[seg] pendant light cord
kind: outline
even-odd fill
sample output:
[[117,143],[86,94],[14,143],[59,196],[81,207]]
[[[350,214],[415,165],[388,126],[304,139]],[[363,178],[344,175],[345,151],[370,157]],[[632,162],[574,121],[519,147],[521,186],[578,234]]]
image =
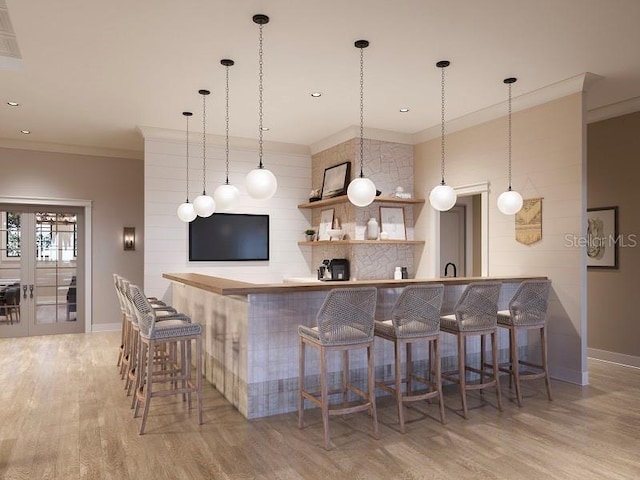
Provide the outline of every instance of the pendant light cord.
[[186,115],[187,112],[185,112],[186,122],[186,203],[189,203],[189,116],[191,115]]
[[508,83],[508,191],[512,191],[512,126],[512,83]]
[[203,152],[203,195],[206,195],[206,97],[203,93]]
[[360,178],[364,178],[363,169],[363,160],[364,152],[363,154],[364,120],[364,98],[363,94],[364,86],[364,58],[363,56],[364,48],[360,48]]
[[263,169],[263,25],[261,22],[259,25],[259,168]]
[[441,69],[441,184],[445,186],[445,66],[442,66]]
[[229,65],[225,66],[226,72],[226,77],[225,100],[225,127],[226,141],[225,146],[226,168],[226,175],[225,184],[229,186]]

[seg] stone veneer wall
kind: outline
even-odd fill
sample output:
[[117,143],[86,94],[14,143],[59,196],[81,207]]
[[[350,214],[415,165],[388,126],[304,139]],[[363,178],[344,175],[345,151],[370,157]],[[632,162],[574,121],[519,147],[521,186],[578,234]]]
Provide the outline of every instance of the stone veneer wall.
[[[407,266],[410,278],[415,276],[414,249],[419,247],[408,245],[326,245],[312,247],[312,265],[316,267],[321,264],[323,259],[346,258],[350,261],[351,277],[362,280],[392,278],[395,266]],[[363,144],[364,162],[364,175],[371,178],[384,197],[392,194],[399,185],[408,193],[413,193],[413,148],[409,145],[366,139]],[[312,228],[318,230],[322,210],[334,209],[334,219],[338,219],[347,239],[364,239],[366,222],[373,217],[380,223],[379,206],[398,206],[376,202],[367,207],[359,208],[347,203],[312,210],[310,221]],[[347,161],[351,161],[351,179],[356,178],[359,174],[359,139],[351,139],[312,156],[312,187],[321,189],[325,169]],[[404,210],[407,239],[414,240],[414,206],[405,204]]]

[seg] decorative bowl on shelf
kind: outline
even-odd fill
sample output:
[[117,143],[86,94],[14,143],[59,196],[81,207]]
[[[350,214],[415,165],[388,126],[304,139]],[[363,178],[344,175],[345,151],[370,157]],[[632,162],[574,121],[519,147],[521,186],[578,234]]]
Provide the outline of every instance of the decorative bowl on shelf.
[[327,232],[330,238],[330,240],[341,240],[343,235],[343,230],[341,229],[328,229]]

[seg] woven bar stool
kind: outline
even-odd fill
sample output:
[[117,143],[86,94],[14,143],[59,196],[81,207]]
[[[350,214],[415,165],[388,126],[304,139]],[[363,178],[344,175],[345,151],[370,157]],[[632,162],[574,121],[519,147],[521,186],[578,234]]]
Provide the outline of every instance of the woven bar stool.
[[[464,418],[467,418],[467,404],[466,391],[471,390],[481,390],[495,386],[499,411],[502,411],[502,403],[498,378],[498,371],[494,369],[491,374],[485,371],[484,352],[484,339],[487,334],[491,336],[492,355],[493,363],[497,364],[498,355],[497,336],[497,304],[501,287],[501,283],[491,282],[480,282],[468,284],[454,308],[454,314],[440,317],[440,330],[457,336],[458,352],[458,372],[442,372],[442,378],[460,384],[460,389]],[[481,336],[481,360],[479,369],[467,365],[466,358],[466,340],[468,336]],[[466,381],[466,371],[474,372],[480,375],[480,382],[471,384]],[[484,381],[485,374],[490,377],[489,381]]]
[[[510,386],[512,378],[515,384],[517,403],[521,407],[522,401],[521,381],[544,378],[548,399],[552,400],[547,360],[547,343],[546,322],[548,299],[551,281],[547,280],[522,282],[509,304],[509,310],[498,311],[498,327],[509,329],[510,355],[510,361],[506,367],[499,367],[500,371],[509,372]],[[541,365],[519,359],[518,344],[518,330],[540,329]],[[521,365],[534,368],[536,372],[519,371]]]
[[[444,284],[418,285],[405,287],[393,307],[390,320],[375,321],[375,336],[393,342],[395,370],[394,380],[376,383],[377,387],[393,394],[396,399],[401,433],[405,433],[404,403],[439,398],[440,420],[444,425],[444,404],[442,391],[439,343],[440,329],[440,310],[443,298]],[[429,353],[429,365],[426,377],[422,377],[413,373],[412,362],[412,347],[414,343],[428,343]],[[401,347],[406,346],[406,376],[402,379],[401,370]],[[426,385],[429,390],[425,393],[413,393],[412,386],[413,381]],[[401,391],[403,382],[406,386],[405,394]]]
[[[136,361],[130,361],[131,350],[133,346],[131,340],[134,335],[132,328],[132,320],[133,314],[130,305],[130,301],[127,297],[127,292],[129,281],[125,278],[117,274],[113,274],[114,280],[114,284],[122,316],[121,343],[119,350],[117,365],[120,369],[121,378],[125,378],[130,365],[133,366]],[[154,308],[163,309],[175,312],[171,307],[167,307],[165,303],[158,300],[154,297],[150,297],[149,300]]]
[[[130,283],[126,279],[122,279],[121,283],[124,291],[125,306],[128,311],[129,325],[129,334],[126,351],[127,353],[125,362],[127,368],[125,374],[125,388],[128,397],[132,393],[132,389],[137,382],[138,371],[137,366],[138,357],[140,350],[140,335],[139,323]],[[157,321],[169,320],[178,318],[183,319],[184,317],[177,312],[174,308],[150,302],[146,296],[147,305],[154,314]],[[162,355],[167,355],[171,352],[158,351],[153,354]],[[131,404],[132,409],[135,405],[135,395]]]
[[[138,286],[130,285],[129,289],[135,306],[135,312],[138,320],[140,341],[140,351],[137,357],[137,365],[136,369],[139,373],[136,378],[134,418],[138,415],[139,407],[143,406],[142,419],[139,432],[141,436],[144,432],[152,398],[156,397],[181,394],[188,403],[188,410],[192,407],[192,393],[196,393],[198,406],[198,424],[202,425],[202,328],[200,324],[191,322],[188,316],[178,315],[158,323],[155,312]],[[196,345],[195,361],[196,367],[196,378],[194,383],[192,377],[192,340]],[[167,347],[171,354],[156,356],[157,347]],[[165,388],[155,388],[161,384]]]
[[[299,335],[299,396],[298,400],[299,428],[304,428],[304,400],[306,399],[322,410],[324,432],[325,448],[330,450],[329,415],[342,415],[368,410],[372,418],[374,437],[378,439],[378,428],[375,395],[373,350],[374,328],[374,314],[376,305],[377,291],[375,287],[365,288],[343,288],[330,290],[316,317],[317,326],[313,328],[301,325],[298,327]],[[358,349],[367,349],[367,391],[362,390],[349,382],[349,351]],[[305,390],[305,349],[307,345],[318,349],[320,357],[320,392],[312,392]],[[342,384],[340,389],[328,390],[327,352],[342,351]],[[329,396],[341,392],[343,401],[342,406],[330,408]],[[362,398],[363,402],[356,405],[346,405],[349,391]]]

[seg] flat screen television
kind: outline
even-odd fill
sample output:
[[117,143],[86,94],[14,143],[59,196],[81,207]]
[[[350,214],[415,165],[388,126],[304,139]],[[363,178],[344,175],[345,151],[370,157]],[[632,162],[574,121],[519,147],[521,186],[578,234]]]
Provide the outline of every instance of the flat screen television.
[[198,217],[193,221],[189,223],[189,261],[256,261],[269,260],[269,215],[215,213],[209,217]]

